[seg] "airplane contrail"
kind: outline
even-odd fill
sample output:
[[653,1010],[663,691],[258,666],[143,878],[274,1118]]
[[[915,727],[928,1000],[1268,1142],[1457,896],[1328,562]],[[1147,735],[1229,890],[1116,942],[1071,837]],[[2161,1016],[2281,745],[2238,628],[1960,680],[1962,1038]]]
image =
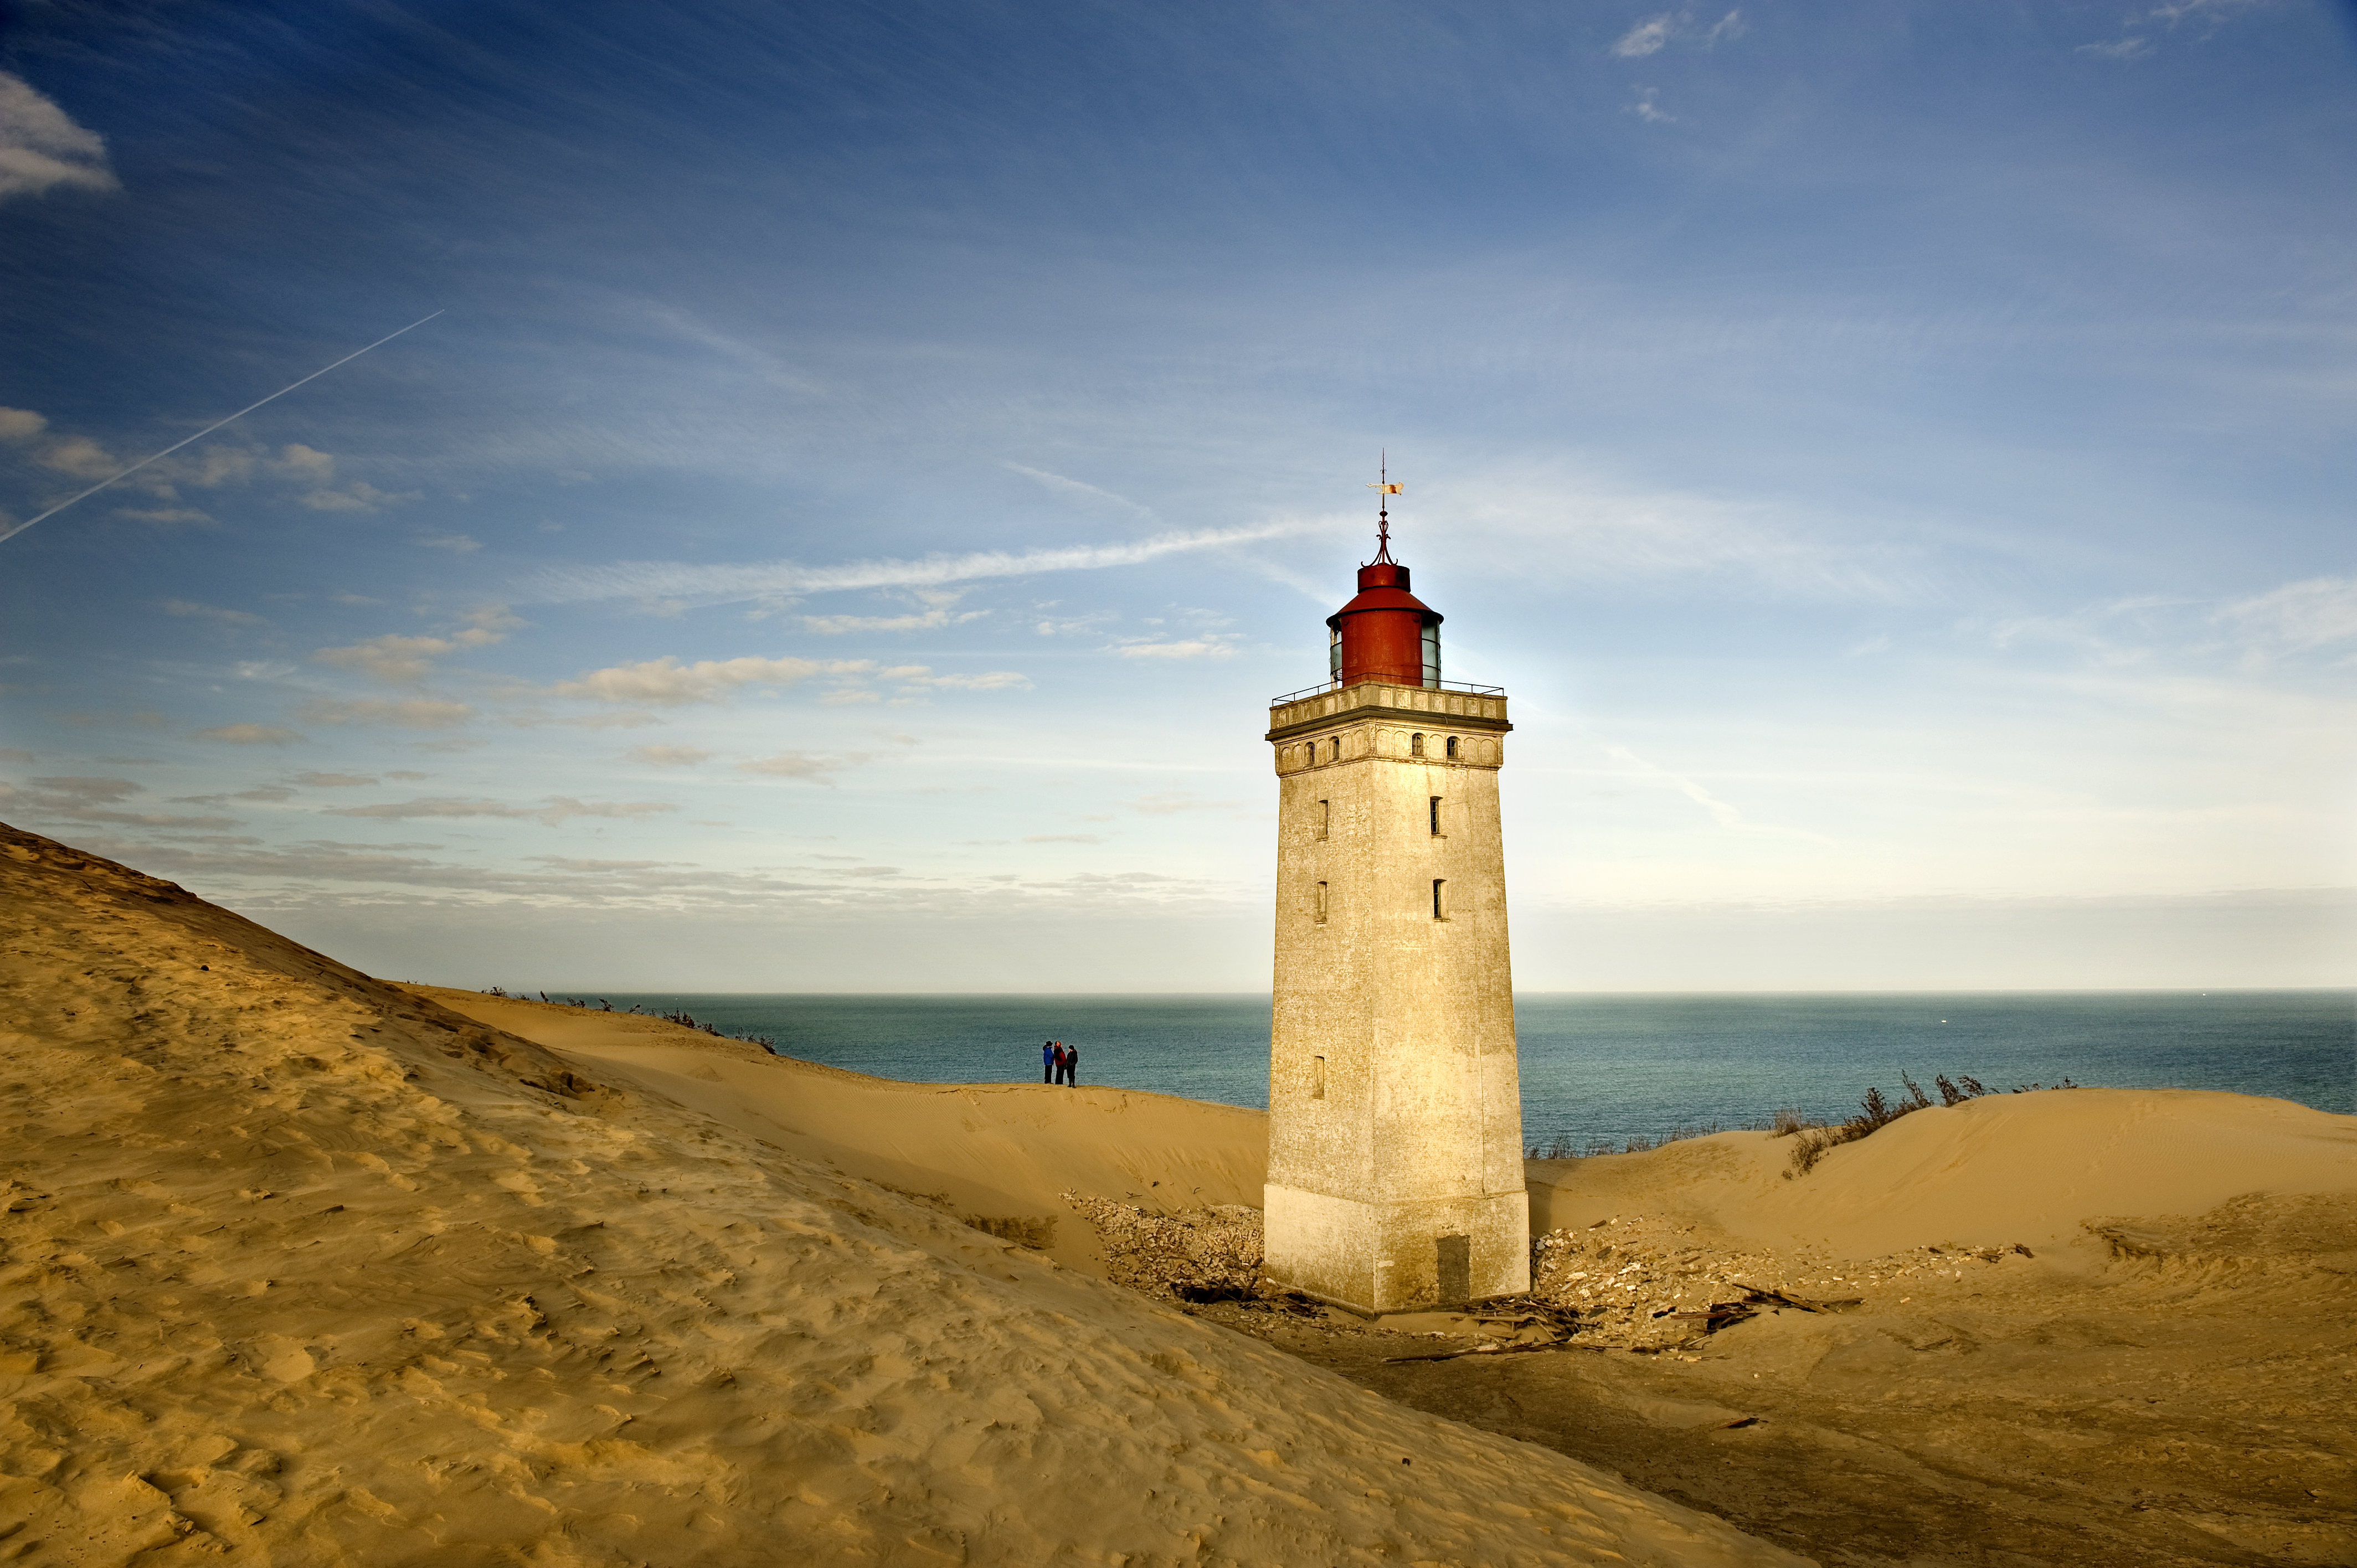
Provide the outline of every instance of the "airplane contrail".
[[135,471],[209,435],[249,413],[388,341],[445,312],[437,310],[353,352],[162,450],[126,467],[39,514],[0,532],[2,542],[52,516]]

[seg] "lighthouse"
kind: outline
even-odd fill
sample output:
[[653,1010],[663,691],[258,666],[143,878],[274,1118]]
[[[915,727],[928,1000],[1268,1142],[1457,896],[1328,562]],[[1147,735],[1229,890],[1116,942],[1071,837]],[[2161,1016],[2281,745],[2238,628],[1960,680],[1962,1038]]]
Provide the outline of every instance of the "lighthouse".
[[1329,681],[1272,701],[1268,729],[1279,793],[1265,1273],[1274,1282],[1365,1313],[1451,1305],[1528,1290],[1528,1234],[1498,781],[1510,730],[1503,691],[1442,681],[1441,616],[1413,595],[1409,569],[1390,555],[1386,481],[1375,558],[1358,571],[1358,594],[1329,618]]

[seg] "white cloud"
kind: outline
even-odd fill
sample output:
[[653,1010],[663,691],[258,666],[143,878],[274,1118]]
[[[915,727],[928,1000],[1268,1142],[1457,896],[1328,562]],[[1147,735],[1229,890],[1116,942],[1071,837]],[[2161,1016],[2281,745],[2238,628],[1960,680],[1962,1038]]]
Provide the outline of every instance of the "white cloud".
[[473,715],[474,709],[464,703],[429,699],[382,700],[379,699],[335,700],[320,698],[304,704],[299,715],[309,723],[333,725],[360,725],[381,724],[407,728],[446,728],[466,724]]
[[2076,51],[2103,59],[2127,59],[2145,58],[2153,52],[2153,47],[2147,39],[2136,37],[2128,37],[2108,42],[2079,46]]
[[1232,641],[1204,639],[1194,639],[1164,642],[1140,642],[1119,645],[1114,650],[1124,658],[1184,659],[1231,657],[1235,650]]
[[296,782],[303,786],[312,788],[345,788],[372,786],[379,782],[376,777],[328,772],[309,772],[297,776]]
[[331,455],[298,443],[284,446],[279,457],[269,464],[272,470],[282,477],[315,486],[332,485],[335,478],[335,461]]
[[461,617],[466,628],[453,634],[452,641],[466,647],[482,647],[501,641],[509,631],[521,628],[530,624],[511,614],[505,604],[484,604]]
[[103,137],[76,124],[56,103],[15,75],[0,71],[0,199],[41,194],[59,185],[102,191],[119,189],[119,184],[107,164]]
[[[363,481],[355,481],[340,489],[317,489],[302,496],[303,504],[314,510],[325,511],[374,511],[384,506],[419,499],[423,492],[415,491],[395,493],[382,491]],[[480,546],[461,535],[422,537],[417,542],[466,552]]]
[[195,731],[197,738],[230,744],[280,746],[303,742],[307,737],[287,728],[252,723],[242,723]]
[[517,806],[491,800],[454,798],[423,798],[408,801],[327,810],[323,814],[352,818],[410,820],[427,818],[493,818],[537,821],[553,827],[573,817],[634,818],[676,811],[676,806],[657,802],[587,802],[568,797],[551,796],[536,806]]
[[1612,55],[1626,59],[1644,58],[1661,50],[1668,41],[1675,19],[1671,14],[1664,14],[1636,25],[1616,41],[1611,49]]
[[772,757],[737,764],[739,771],[766,776],[800,779],[813,782],[833,785],[830,774],[869,760],[866,753],[849,753],[835,757],[785,751]]
[[131,520],[160,524],[186,522],[209,522],[212,521],[210,515],[199,510],[186,508],[158,508],[153,509],[116,508],[113,515]]
[[319,661],[354,670],[391,684],[414,684],[431,672],[433,660],[455,650],[456,642],[440,637],[417,637],[388,634],[344,647],[317,649],[312,656]]
[[503,641],[507,631],[528,624],[511,614],[504,605],[488,604],[462,615],[463,628],[447,636],[386,634],[343,647],[317,649],[312,657],[319,661],[358,671],[391,684],[415,684],[431,673],[434,660],[463,648],[479,648]]
[[1637,100],[1630,106],[1630,111],[1648,124],[1675,124],[1675,117],[1657,108],[1658,89],[1648,87],[1640,90]]
[[231,482],[243,483],[251,478],[253,467],[253,454],[238,446],[215,446],[203,448],[193,467],[185,462],[175,464],[175,472],[187,482],[208,489]]
[[741,689],[788,687],[818,674],[864,675],[877,668],[872,660],[816,660],[788,657],[770,659],[749,657],[683,664],[673,655],[655,660],[586,671],[573,681],[558,682],[548,690],[555,696],[599,702],[671,706],[720,702]]
[[692,767],[711,759],[716,754],[711,751],[683,745],[647,745],[634,747],[627,754],[630,759],[645,765],[660,767]]
[[1032,688],[1033,682],[1028,676],[1010,671],[996,671],[968,674],[935,675],[927,666],[903,666],[879,671],[878,679],[893,682],[905,687],[920,689],[986,691]]
[[175,598],[162,601],[162,607],[167,614],[177,617],[210,618],[230,626],[250,626],[263,624],[263,618],[252,613],[212,606],[192,601]]
[[826,636],[859,632],[899,631],[940,628],[985,618],[986,611],[972,611],[954,614],[939,607],[923,612],[888,617],[866,617],[848,615],[799,617],[808,629]]
[[44,416],[34,411],[0,406],[0,440],[25,441],[36,438],[47,429],[48,421]]
[[[1035,625],[1036,633],[1043,637],[1092,631],[1101,625],[1119,618],[1115,612],[1100,610],[1071,617],[1043,617]],[[1326,585],[1320,584],[1316,596],[1322,600]],[[1045,609],[1054,607],[1052,603],[1039,607]]]
[[54,444],[42,453],[40,459],[43,465],[77,479],[98,480],[106,478],[126,466],[91,438],[78,435],[65,438]]
[[1170,554],[1265,540],[1304,531],[1308,524],[1288,521],[1240,528],[1170,532],[1125,543],[940,554],[917,559],[861,561],[827,567],[806,567],[790,563],[731,565],[654,562],[619,563],[602,567],[552,568],[536,575],[527,585],[528,596],[545,602],[567,603],[618,599],[666,599],[713,604],[860,588],[933,586],[974,579],[1139,564]]

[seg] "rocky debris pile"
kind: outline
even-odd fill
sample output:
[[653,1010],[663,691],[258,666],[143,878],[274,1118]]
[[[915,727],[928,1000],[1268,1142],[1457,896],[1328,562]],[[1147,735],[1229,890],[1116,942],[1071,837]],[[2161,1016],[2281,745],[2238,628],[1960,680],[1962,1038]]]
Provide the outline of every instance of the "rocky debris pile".
[[1163,1214],[1103,1197],[1067,1192],[1063,1198],[1089,1221],[1098,1235],[1112,1282],[1146,1294],[1196,1302],[1255,1299],[1265,1293],[1259,1274],[1265,1251],[1261,1211],[1239,1204]]
[[[1698,1236],[1698,1227],[1650,1216],[1609,1219],[1581,1230],[1555,1230],[1533,1241],[1531,1292],[1526,1295],[1490,1304],[1480,1313],[1393,1314],[1363,1326],[1383,1332],[1512,1342],[1517,1349],[1552,1344],[1655,1352],[1690,1347],[1704,1337],[1767,1310],[1838,1311],[1864,1304],[1867,1292],[1904,1303],[1907,1290],[1964,1280],[1969,1272],[2029,1255],[2027,1248],[1929,1246],[1862,1262],[1840,1262],[1823,1252],[1735,1248]],[[1068,1192],[1063,1198],[1090,1222],[1099,1238],[1112,1282],[1148,1295],[1194,1304],[1230,1303],[1254,1309],[1271,1307],[1318,1317],[1333,1316],[1304,1297],[1263,1280],[1263,1218],[1257,1209],[1234,1205],[1164,1214],[1099,1197]]]
[[1824,1253],[1734,1249],[1696,1239],[1697,1227],[1658,1219],[1614,1218],[1577,1231],[1555,1230],[1533,1241],[1531,1299],[1577,1319],[1582,1341],[1641,1349],[1665,1349],[1767,1309],[1788,1306],[1814,1312],[1860,1305],[1867,1289],[1883,1294],[1913,1282],[1962,1281],[1967,1270],[2029,1255],[2028,1248],[1928,1246],[1863,1262],[1837,1261]]

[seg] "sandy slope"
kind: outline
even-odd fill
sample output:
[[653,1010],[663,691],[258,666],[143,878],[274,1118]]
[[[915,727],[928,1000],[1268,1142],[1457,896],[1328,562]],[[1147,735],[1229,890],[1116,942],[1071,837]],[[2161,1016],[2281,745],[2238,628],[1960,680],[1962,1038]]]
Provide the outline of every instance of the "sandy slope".
[[1926,1244],[2068,1249],[2092,1262],[2106,1253],[2087,1225],[2111,1216],[2201,1215],[2244,1195],[2357,1194],[2357,1120],[2285,1101],[2216,1091],[2092,1090],[1994,1096],[1912,1112],[1860,1142],[1830,1149],[1808,1176],[1788,1179],[1790,1143],[1760,1133],[1731,1133],[1677,1143],[1644,1155],[1532,1163],[1534,1231],[1582,1228],[1616,1214],[1638,1211],[1705,1222],[1732,1240],[1785,1249],[1817,1248],[1835,1258],[1866,1258]]
[[1166,1310],[636,1086],[614,1089],[535,1046],[348,970],[171,887],[30,835],[0,829],[0,1114],[9,1192],[0,1229],[0,1556],[41,1564],[230,1561],[273,1564],[1109,1563],[1771,1563],[1803,1561],[1566,1458],[1406,1409],[1243,1337]]
[[484,1023],[554,1047],[569,1061],[601,1078],[650,1090],[801,1155],[921,1198],[1084,1271],[1103,1274],[1095,1237],[1060,1198],[1069,1190],[1124,1198],[1160,1208],[1260,1203],[1265,1166],[1265,1118],[1261,1112],[1135,1090],[1037,1084],[934,1085],[888,1080],[796,1060],[650,1018],[434,987],[404,988]]

